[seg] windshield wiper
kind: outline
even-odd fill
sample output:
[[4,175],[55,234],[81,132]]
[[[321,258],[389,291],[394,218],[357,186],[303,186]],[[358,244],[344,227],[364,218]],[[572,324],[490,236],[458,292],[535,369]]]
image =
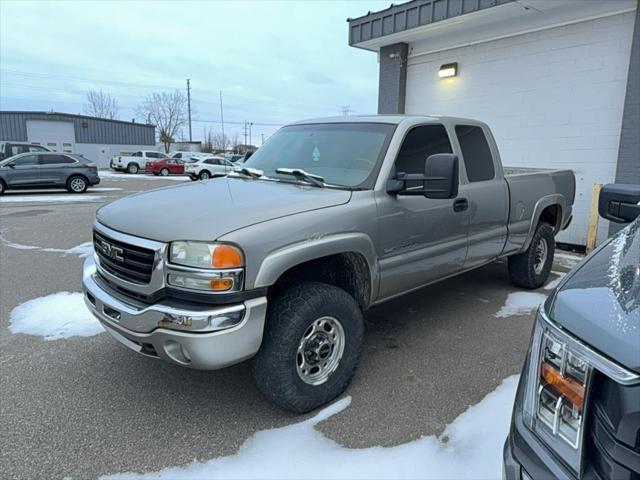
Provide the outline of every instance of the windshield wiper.
[[307,172],[304,170],[296,168],[276,168],[275,172],[279,174],[288,175],[294,176],[295,178],[306,181],[318,187],[325,187],[326,185],[323,177]]
[[235,167],[233,171],[235,173],[243,174],[253,179],[257,179],[263,177],[264,175],[264,171],[262,170],[257,169],[249,167]]

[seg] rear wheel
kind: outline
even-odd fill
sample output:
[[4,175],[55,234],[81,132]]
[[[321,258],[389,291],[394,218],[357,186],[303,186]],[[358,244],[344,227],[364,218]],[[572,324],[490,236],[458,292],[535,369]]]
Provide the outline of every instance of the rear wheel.
[[168,176],[169,174],[169,170],[166,168],[162,168],[160,171],[160,175],[163,176]]
[[254,376],[258,387],[265,396],[282,408],[301,413],[309,411],[334,399],[347,388],[355,371],[362,347],[364,331],[362,314],[356,301],[343,290],[330,285],[313,282],[303,282],[288,288],[270,300],[262,346],[254,361]]
[[87,180],[80,176],[73,176],[68,179],[67,184],[67,190],[73,193],[83,193],[87,190],[88,186]]
[[509,257],[508,262],[509,275],[512,282],[517,286],[529,289],[535,289],[541,287],[547,280],[552,267],[555,249],[555,244],[553,227],[545,222],[540,222],[536,228],[531,242],[527,250],[521,254]]
[[202,180],[206,180],[212,177],[209,171],[205,170],[204,170],[200,172],[199,177]]
[[137,164],[133,163],[132,163],[127,166],[127,172],[131,174],[137,174],[139,171],[139,167]]

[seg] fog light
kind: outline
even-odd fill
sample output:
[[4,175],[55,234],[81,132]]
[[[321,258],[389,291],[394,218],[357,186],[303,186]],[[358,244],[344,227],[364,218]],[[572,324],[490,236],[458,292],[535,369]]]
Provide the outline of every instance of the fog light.
[[245,307],[241,305],[214,315],[185,315],[165,313],[163,318],[158,322],[158,327],[162,327],[177,330],[182,330],[196,332],[214,331],[233,327],[241,323],[244,317]]

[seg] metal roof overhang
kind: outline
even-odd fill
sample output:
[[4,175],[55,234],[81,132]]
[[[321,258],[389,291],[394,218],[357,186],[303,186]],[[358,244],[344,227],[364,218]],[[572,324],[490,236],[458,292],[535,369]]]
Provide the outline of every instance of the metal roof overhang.
[[[407,43],[424,42],[430,52],[453,48],[596,18],[635,10],[638,4],[637,0],[444,0],[414,0],[400,5],[394,5],[383,11],[370,13],[355,19],[349,19],[349,45],[355,47],[377,52],[381,47],[402,42]],[[441,9],[436,16],[438,5]]]

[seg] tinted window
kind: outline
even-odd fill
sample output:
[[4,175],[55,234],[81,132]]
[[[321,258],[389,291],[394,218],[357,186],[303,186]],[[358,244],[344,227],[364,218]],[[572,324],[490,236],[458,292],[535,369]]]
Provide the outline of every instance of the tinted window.
[[25,156],[18,158],[14,159],[13,163],[17,166],[23,166],[36,165],[38,162],[38,157],[35,155],[25,155]]
[[11,155],[15,155],[23,153],[27,153],[29,150],[29,148],[25,146],[19,145],[12,145],[11,148]]
[[64,155],[45,155],[39,155],[39,165],[47,165],[66,164],[75,163],[74,160]]
[[470,182],[484,181],[493,179],[495,176],[493,157],[489,146],[483,131],[480,127],[458,125],[455,129],[461,149],[468,178]]
[[182,158],[182,154],[180,153],[178,153],[174,155],[173,158],[176,159],[180,159]]
[[[426,125],[415,127],[409,131],[404,140],[395,163],[395,168],[396,172],[402,172],[412,174],[424,174],[425,170],[425,162],[428,157],[435,154],[444,153],[452,153],[452,148],[445,127],[441,125]],[[421,186],[423,182],[417,181],[408,181],[406,187],[412,187]]]
[[137,157],[142,157],[142,152],[137,152],[132,155],[132,156]]

